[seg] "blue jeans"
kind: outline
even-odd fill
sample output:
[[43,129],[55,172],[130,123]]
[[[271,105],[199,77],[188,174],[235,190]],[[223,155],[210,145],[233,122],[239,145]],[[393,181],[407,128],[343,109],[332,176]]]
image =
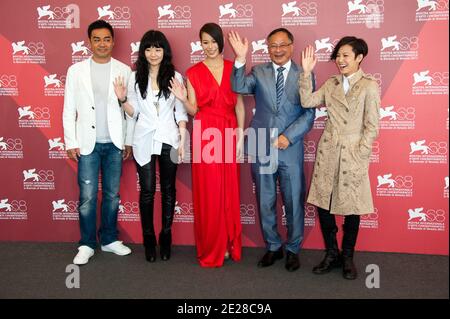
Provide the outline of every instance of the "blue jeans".
[[95,250],[97,244],[96,227],[96,220],[98,181],[99,172],[101,169],[102,186],[101,223],[98,234],[102,245],[107,245],[117,240],[117,219],[119,203],[119,197],[120,179],[122,167],[122,151],[116,147],[113,143],[96,143],[93,151],[88,155],[81,155],[78,162],[78,183],[80,191],[79,204],[79,220],[81,239],[79,244],[88,246]]

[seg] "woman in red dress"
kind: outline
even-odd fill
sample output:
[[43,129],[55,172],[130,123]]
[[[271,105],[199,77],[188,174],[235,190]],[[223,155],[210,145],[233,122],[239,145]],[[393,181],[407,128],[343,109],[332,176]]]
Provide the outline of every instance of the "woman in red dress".
[[207,23],[201,29],[199,34],[206,59],[187,70],[187,90],[183,85],[174,79],[171,84],[173,94],[183,102],[188,113],[194,116],[192,148],[192,179],[194,214],[194,229],[198,260],[202,267],[219,267],[223,265],[224,259],[231,257],[235,262],[241,259],[241,235],[238,161],[243,154],[243,129],[245,113],[242,97],[232,92],[230,79],[233,65],[232,61],[224,60],[221,54],[224,44],[222,31],[219,25],[212,23]]

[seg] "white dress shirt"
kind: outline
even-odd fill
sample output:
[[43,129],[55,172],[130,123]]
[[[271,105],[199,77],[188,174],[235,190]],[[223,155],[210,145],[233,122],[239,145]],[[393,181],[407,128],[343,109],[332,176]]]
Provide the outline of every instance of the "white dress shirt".
[[[135,110],[132,118],[127,115],[129,121],[137,121],[135,125],[132,144],[133,148],[133,154],[138,164],[143,166],[150,162],[153,154],[160,155],[163,143],[169,144],[176,149],[179,147],[179,130],[177,124],[181,121],[188,121],[187,113],[182,103],[172,93],[166,101],[164,96],[157,98],[158,91],[153,91],[150,77],[147,89],[147,98],[143,100],[138,86],[135,86],[135,71],[130,77],[128,88],[128,100]],[[182,83],[182,76],[177,72],[175,72],[175,78]],[[156,101],[159,105],[159,116],[155,104]]]
[[344,92],[346,95],[349,89],[350,89],[350,85],[349,81],[353,76],[356,72],[351,75],[347,77],[343,75],[343,86]]
[[[291,60],[290,60],[283,65],[282,65],[285,69],[283,72],[284,82],[284,86],[286,83],[286,82],[290,68],[292,63]],[[277,77],[278,73],[277,70],[282,66],[280,66],[272,62],[272,63],[274,70],[275,80],[275,84],[277,81]]]

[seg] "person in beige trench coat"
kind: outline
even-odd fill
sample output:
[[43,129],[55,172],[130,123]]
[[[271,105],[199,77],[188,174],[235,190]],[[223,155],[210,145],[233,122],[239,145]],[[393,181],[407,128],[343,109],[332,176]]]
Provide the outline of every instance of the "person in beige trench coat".
[[[365,40],[352,37],[344,37],[338,42],[331,55],[340,73],[328,79],[319,90],[313,93],[311,73],[316,63],[313,49],[310,45],[302,53],[302,65],[304,70],[299,79],[300,94],[303,107],[316,107],[323,104],[327,107],[328,121],[319,142],[310,190],[307,201],[318,207],[320,224],[326,248],[326,256],[319,265],[313,268],[313,272],[317,274],[327,273],[333,268],[343,266],[343,276],[347,279],[356,279],[357,273],[353,260],[354,249],[359,228],[360,215],[374,212],[368,170],[372,144],[378,134],[378,128],[380,97],[377,82],[360,68],[360,63],[369,51]],[[344,215],[342,255],[340,255],[336,239],[337,227],[334,215]]]

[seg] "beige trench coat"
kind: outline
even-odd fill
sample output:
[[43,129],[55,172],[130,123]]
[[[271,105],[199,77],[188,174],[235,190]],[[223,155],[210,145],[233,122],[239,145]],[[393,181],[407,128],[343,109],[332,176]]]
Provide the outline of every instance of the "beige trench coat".
[[380,102],[379,89],[376,81],[360,69],[349,79],[350,87],[345,96],[342,81],[342,75],[336,75],[327,80],[321,88],[313,93],[312,88],[311,76],[307,77],[302,73],[299,80],[300,93],[302,106],[306,108],[316,107],[323,104],[327,107],[328,117],[325,128],[318,144],[316,158],[311,185],[307,201],[316,206],[329,210],[332,214],[345,215],[355,214],[360,215],[374,212],[368,169],[372,144],[378,133],[379,110]]

